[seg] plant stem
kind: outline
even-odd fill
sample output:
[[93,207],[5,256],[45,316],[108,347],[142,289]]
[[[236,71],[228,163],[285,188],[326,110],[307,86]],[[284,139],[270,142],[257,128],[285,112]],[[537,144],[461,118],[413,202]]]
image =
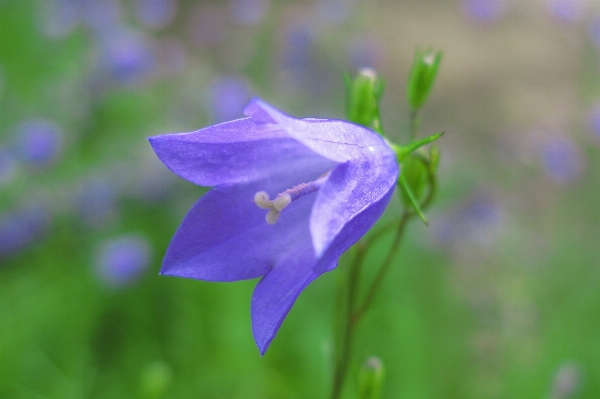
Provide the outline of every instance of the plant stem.
[[[413,210],[405,209],[397,225],[394,237],[389,250],[376,276],[370,286],[361,305],[355,309],[358,290],[358,284],[362,265],[368,249],[388,232],[396,223],[389,223],[367,237],[366,243],[357,243],[357,252],[349,269],[345,327],[342,338],[341,351],[337,359],[332,390],[331,399],[340,399],[351,357],[353,339],[356,326],[372,304],[377,292],[390,269],[394,258],[398,251],[409,220],[417,214]],[[430,204],[435,194],[437,181],[434,173],[430,172],[428,178],[429,189],[427,195],[421,203],[421,209],[426,209]]]
[[373,301],[377,291],[381,285],[392,264],[393,259],[400,247],[400,243],[402,238],[408,221],[415,214],[412,212],[404,211],[401,219],[398,225],[393,241],[387,254],[382,264],[365,297],[361,306],[350,315],[356,324],[369,308]]
[[420,126],[420,120],[419,109],[411,109],[410,114],[410,123],[409,138],[409,142],[413,141],[416,137]]
[[366,253],[366,247],[360,244],[357,246],[358,251],[350,267],[348,282],[348,286],[346,310],[346,322],[340,354],[335,372],[331,399],[338,399],[341,394],[349,363],[351,352],[354,329],[356,324],[352,317],[355,304],[356,296],[358,289],[358,283],[363,259]]

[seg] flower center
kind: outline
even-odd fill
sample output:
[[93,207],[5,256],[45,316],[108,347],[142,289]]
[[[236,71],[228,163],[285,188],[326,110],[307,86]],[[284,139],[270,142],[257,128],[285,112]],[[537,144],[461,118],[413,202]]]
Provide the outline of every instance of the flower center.
[[297,185],[280,193],[271,201],[268,193],[264,191],[257,192],[254,197],[254,201],[257,206],[263,209],[267,209],[266,219],[267,223],[272,225],[276,224],[280,217],[281,211],[292,202],[321,188],[327,179],[329,172],[327,172],[314,181]]

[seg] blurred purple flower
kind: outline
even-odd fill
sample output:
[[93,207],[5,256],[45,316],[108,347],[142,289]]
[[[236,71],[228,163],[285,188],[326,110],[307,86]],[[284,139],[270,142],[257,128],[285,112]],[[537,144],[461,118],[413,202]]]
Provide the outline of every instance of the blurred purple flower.
[[81,18],[85,24],[92,28],[104,30],[111,26],[116,26],[116,25],[121,17],[120,0],[65,0],[75,3],[78,7]]
[[588,125],[592,132],[599,138],[600,138],[600,103],[596,103],[591,109],[588,116]]
[[572,361],[568,361],[561,364],[557,371],[553,382],[551,399],[566,399],[574,397],[581,388],[582,372],[581,368],[578,363]]
[[75,194],[75,202],[74,207],[78,213],[79,219],[89,226],[94,227],[102,227],[116,218],[117,214],[116,204],[117,200],[117,196],[114,185],[104,178],[91,178],[84,181],[80,186]]
[[308,75],[310,71],[312,60],[312,53],[314,42],[313,34],[310,28],[304,25],[290,26],[285,33],[285,46],[282,58],[282,68],[292,73],[292,77],[296,80],[296,86],[302,86],[304,82],[308,79]]
[[46,207],[38,203],[30,203],[23,206],[17,211],[11,211],[0,214],[0,259],[15,255],[37,240],[44,236],[48,229],[51,221],[50,213]]
[[503,15],[505,8],[504,0],[463,0],[463,8],[467,15],[472,18],[483,22],[497,20]]
[[246,118],[212,126],[195,132],[157,136],[149,139],[157,155],[175,174],[196,184],[214,187],[192,207],[172,240],[163,262],[162,274],[212,281],[232,281],[262,277],[254,291],[251,306],[253,333],[260,352],[264,354],[299,294],[314,279],[337,266],[339,256],[369,230],[382,213],[393,193],[399,171],[394,153],[376,133],[348,122],[322,119],[294,119],[256,98],[245,109]]
[[242,78],[234,76],[227,76],[215,79],[212,83],[209,90],[209,106],[212,120],[217,123],[239,118],[243,115],[242,111],[245,104],[247,104],[252,95],[248,86]]
[[17,149],[20,158],[25,162],[33,166],[38,167],[46,166],[53,162],[59,154],[63,145],[63,132],[57,125],[52,122],[43,120],[28,120],[19,124],[16,131]]
[[187,66],[188,60],[188,52],[186,46],[178,39],[171,37],[167,37],[159,40],[157,47],[157,63],[161,74],[166,75],[175,75],[184,72]]
[[99,278],[107,285],[114,288],[120,288],[136,280],[147,268],[151,259],[150,246],[145,238],[140,236],[131,234],[108,240],[99,245],[96,262],[96,272]]
[[319,16],[327,22],[338,25],[348,18],[356,2],[355,0],[319,0],[317,5],[318,9]]
[[268,10],[268,0],[230,0],[230,9],[236,21],[244,25],[253,25],[259,23],[264,17]]
[[497,235],[502,225],[504,218],[504,213],[497,200],[491,195],[487,193],[477,193],[472,196],[464,203],[444,217],[435,224],[436,227],[433,232],[436,240],[442,244],[448,246],[453,246],[462,244],[466,242],[472,242],[487,246],[491,245],[496,241]]
[[11,151],[7,149],[0,147],[0,186],[9,182],[14,178],[16,171],[17,167],[17,163]]
[[547,0],[547,4],[550,12],[553,16],[562,21],[567,22],[575,22],[581,19],[583,15],[584,9],[584,5],[583,1],[579,0]]
[[136,84],[141,82],[147,78],[154,72],[156,65],[154,50],[152,43],[147,37],[140,32],[132,30],[128,28],[114,26],[99,33],[100,45],[100,62],[103,69],[107,71],[113,79],[122,84]]
[[47,37],[54,38],[61,38],[65,37],[72,32],[80,21],[81,16],[79,11],[78,2],[71,0],[48,0],[48,1],[41,3],[39,19],[41,19],[42,31]]
[[155,29],[163,28],[169,24],[173,19],[177,10],[177,4],[176,0],[135,0],[135,12],[138,19],[144,26]]
[[600,15],[595,15],[592,19],[589,26],[589,35],[591,40],[595,46],[599,49],[600,49]]
[[381,63],[383,52],[378,42],[370,38],[360,38],[349,42],[348,49],[348,56],[351,64],[354,70],[359,70],[365,68],[372,68],[376,69]]
[[583,156],[581,152],[574,142],[564,137],[553,137],[541,143],[539,149],[542,163],[545,170],[550,179],[557,183],[566,183],[579,177],[583,170]]
[[190,19],[187,26],[188,34],[192,43],[200,47],[215,45],[221,42],[225,35],[227,27],[227,16],[222,7],[217,4],[201,4],[194,10],[190,11]]
[[282,82],[285,88],[291,91],[306,92],[308,88],[315,90],[314,96],[318,98],[325,98],[328,91],[331,87],[332,81],[334,81],[332,74],[332,69],[327,63],[326,57],[319,56],[316,44],[316,34],[314,26],[304,23],[293,24],[286,28],[284,35],[284,47],[281,54],[281,66]]

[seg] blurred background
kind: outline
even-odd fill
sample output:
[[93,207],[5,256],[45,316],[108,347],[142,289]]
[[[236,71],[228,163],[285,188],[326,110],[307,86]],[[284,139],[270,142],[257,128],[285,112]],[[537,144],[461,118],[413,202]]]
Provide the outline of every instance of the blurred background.
[[[375,354],[387,365],[384,398],[600,398],[600,205],[600,154],[600,2],[588,0],[464,0],[460,1],[244,0],[215,1],[167,0],[0,0],[0,398],[326,398],[330,389],[336,270],[315,281],[300,297],[264,358],[259,356],[250,331],[249,300],[256,281],[220,284],[158,276],[161,260],[172,235],[188,209],[206,190],[173,176],[155,157],[145,137],[164,133],[188,131],[242,116],[241,109],[252,96],[259,96],[292,115],[343,118],[343,73],[373,66],[386,81],[382,110],[384,131],[398,143],[406,142],[408,123],[405,83],[416,47],[445,52],[437,82],[423,114],[422,135],[442,131],[439,197],[429,211],[430,227],[414,221],[374,307],[360,326],[354,352],[357,364]],[[367,277],[375,271],[387,241],[369,257]],[[391,203],[383,221],[400,216],[399,200]],[[345,394],[351,399],[356,391],[352,374]],[[342,268],[352,256],[352,251],[341,259]]]

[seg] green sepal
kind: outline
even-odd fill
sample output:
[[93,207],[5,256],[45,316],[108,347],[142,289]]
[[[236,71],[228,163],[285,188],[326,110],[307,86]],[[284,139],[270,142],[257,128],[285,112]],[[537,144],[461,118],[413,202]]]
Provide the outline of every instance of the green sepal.
[[346,73],[344,77],[346,89],[346,118],[352,122],[364,126],[382,134],[381,123],[379,113],[379,104],[384,85],[382,80],[378,78],[374,70],[366,68],[359,71],[357,75],[353,78]]
[[442,59],[442,51],[434,52],[430,50],[424,51],[417,49],[411,70],[409,74],[406,93],[408,102],[413,110],[420,109],[425,103],[433,87],[439,66]]
[[371,357],[365,361],[360,370],[358,378],[359,392],[358,399],[380,399],[385,375],[385,370],[382,361],[377,357]]
[[428,175],[427,168],[422,158],[413,155],[405,159],[403,163],[398,181],[400,188],[400,196],[403,203],[406,208],[412,208],[415,212],[427,226],[428,222],[420,207],[419,202],[424,192],[427,185],[427,179]]
[[[387,140],[387,144],[393,149],[396,154],[396,158],[398,163],[400,164],[411,154],[416,150],[421,147],[438,139],[443,136],[444,132],[441,132],[422,139],[414,141],[408,144],[403,146],[392,143]],[[438,156],[439,159],[439,153]]]

